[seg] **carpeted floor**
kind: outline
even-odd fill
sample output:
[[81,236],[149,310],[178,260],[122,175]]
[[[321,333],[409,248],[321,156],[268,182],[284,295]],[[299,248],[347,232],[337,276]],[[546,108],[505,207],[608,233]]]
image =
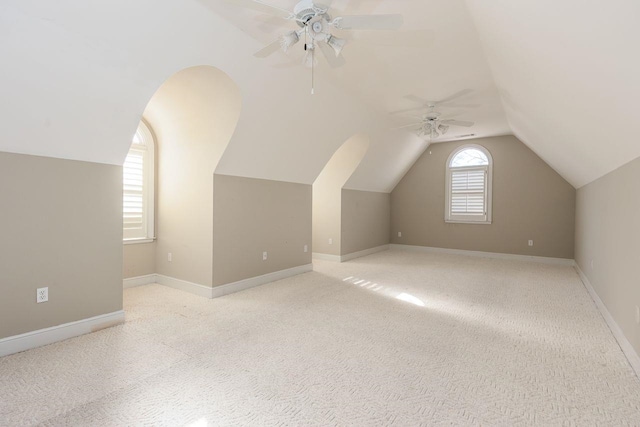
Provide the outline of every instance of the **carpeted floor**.
[[103,426],[164,425],[168,426],[267,425],[559,425],[640,425],[640,384],[573,268],[521,262],[391,250],[346,263],[314,262],[316,271],[210,301],[155,284],[125,291],[126,324],[103,331],[0,359],[0,425],[19,426],[34,424]]

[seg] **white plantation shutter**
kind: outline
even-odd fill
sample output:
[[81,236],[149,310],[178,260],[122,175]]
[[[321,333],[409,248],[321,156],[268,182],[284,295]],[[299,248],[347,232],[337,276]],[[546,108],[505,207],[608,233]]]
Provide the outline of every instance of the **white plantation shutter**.
[[123,165],[123,237],[125,241],[133,241],[143,239],[153,238],[153,206],[154,156],[154,144],[151,133],[142,121]]
[[486,170],[481,169],[458,171],[452,171],[451,182],[451,214],[456,215],[485,215],[486,183]]
[[[484,148],[480,154],[484,157],[479,159],[478,155],[472,156],[467,151],[478,153],[480,149],[475,148],[459,150],[452,155],[453,159],[450,158],[447,170],[447,203],[445,215],[445,220],[449,222],[474,222],[485,223],[490,222],[490,177],[491,165],[488,154],[484,155]],[[466,159],[468,166],[451,166],[453,165],[464,165]]]
[[123,230],[125,239],[138,238],[143,238],[147,237],[145,212],[146,198],[144,173],[145,147],[135,148],[132,147],[128,154],[123,167]]

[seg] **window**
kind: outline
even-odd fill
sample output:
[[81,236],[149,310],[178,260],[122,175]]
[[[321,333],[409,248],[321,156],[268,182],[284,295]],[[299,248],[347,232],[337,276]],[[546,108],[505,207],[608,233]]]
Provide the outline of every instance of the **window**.
[[446,177],[446,207],[445,222],[464,223],[491,224],[491,208],[492,160],[490,153],[483,147],[476,145],[468,145],[456,149],[448,159]]
[[135,243],[152,241],[154,237],[154,153],[155,143],[149,128],[142,120],[134,137],[123,167],[123,238],[125,243]]

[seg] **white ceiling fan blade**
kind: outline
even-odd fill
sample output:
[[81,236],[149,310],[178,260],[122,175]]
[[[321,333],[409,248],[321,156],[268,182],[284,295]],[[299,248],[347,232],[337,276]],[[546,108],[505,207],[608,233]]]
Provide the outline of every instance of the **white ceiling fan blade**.
[[344,65],[346,62],[342,55],[336,55],[335,51],[327,43],[323,42],[319,42],[315,44],[317,45],[322,52],[330,66],[333,68],[336,68]]
[[421,122],[417,123],[411,124],[410,125],[406,125],[394,128],[392,129],[397,130],[404,129],[414,127],[421,126],[424,124]]
[[466,121],[462,121],[450,119],[451,120],[442,120],[441,123],[443,123],[447,125],[461,126],[466,127],[470,127],[474,125],[474,122]]
[[404,21],[402,15],[396,14],[391,15],[349,15],[335,18],[332,22],[332,25],[339,29],[348,30],[357,29],[384,30],[396,30],[400,28]]
[[431,47],[435,39],[435,32],[432,30],[422,30],[404,31],[386,32],[362,30],[352,33],[351,40],[355,42],[369,45],[387,47],[404,47],[418,49],[427,49]]
[[265,58],[271,55],[277,51],[280,50],[281,46],[281,38],[278,38],[260,50],[254,53],[254,56],[260,58]]
[[293,16],[292,12],[275,6],[273,6],[258,0],[225,0],[226,2],[237,5],[243,7],[255,10],[263,13],[268,14],[282,18],[289,19]]

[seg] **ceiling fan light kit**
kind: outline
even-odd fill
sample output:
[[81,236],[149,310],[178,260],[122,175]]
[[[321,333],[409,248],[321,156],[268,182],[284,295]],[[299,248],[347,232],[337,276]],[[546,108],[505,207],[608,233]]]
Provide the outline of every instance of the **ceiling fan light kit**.
[[286,52],[294,45],[299,42],[300,38],[300,34],[298,34],[298,31],[292,31],[290,32],[285,34],[281,36],[282,37],[278,40],[280,41],[280,46],[283,51]]

